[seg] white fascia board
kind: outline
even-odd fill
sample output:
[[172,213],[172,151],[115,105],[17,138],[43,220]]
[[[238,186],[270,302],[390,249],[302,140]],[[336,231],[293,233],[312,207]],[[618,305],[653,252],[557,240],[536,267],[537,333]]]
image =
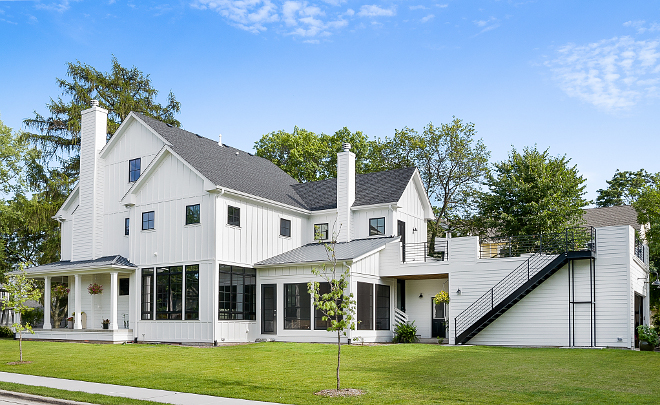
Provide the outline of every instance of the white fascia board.
[[384,203],[367,205],[355,206],[351,207],[351,211],[355,211],[366,210],[376,209],[380,208],[387,209],[393,208],[394,209],[402,208],[402,207],[398,202],[396,203]]
[[103,158],[107,155],[108,151],[114,146],[123,135],[126,131],[126,129],[130,126],[130,122],[134,120],[138,122],[150,131],[154,135],[162,141],[166,145],[172,146],[170,142],[169,142],[159,134],[152,128],[139,118],[132,112],[128,116],[122,123],[115,133],[102,149],[99,154],[100,157]]
[[[328,265],[326,264],[331,263],[331,261],[312,261],[308,262],[304,262],[284,263],[261,265],[255,264],[252,266],[257,269],[275,268],[290,267],[296,267],[315,266]],[[347,259],[345,260],[337,261],[337,266],[339,267],[341,263],[352,263],[357,259]]]
[[310,214],[313,215],[317,215],[336,214],[337,212],[337,208],[331,208],[329,209],[319,210],[311,211]]
[[40,278],[46,275],[52,276],[55,275],[61,276],[62,275],[73,275],[77,274],[81,275],[88,274],[103,274],[117,271],[126,272],[134,272],[136,268],[127,266],[117,265],[110,265],[112,266],[94,267],[93,266],[75,269],[68,268],[39,271],[28,272],[26,275],[27,278]]
[[231,189],[225,188],[220,186],[216,186],[216,190],[221,194],[228,194],[237,196],[242,198],[259,202],[265,204],[284,209],[298,213],[309,215],[316,214],[316,211],[312,212],[301,208],[295,207],[268,199],[256,196],[246,193]]
[[79,185],[77,184],[64,202],[53,217],[51,218],[61,222],[62,221],[69,219],[66,214],[66,212],[69,208],[72,203],[78,198],[79,190]]
[[425,219],[432,220],[436,219],[433,213],[433,209],[422,181],[421,176],[418,169],[415,169],[413,175],[412,180],[416,186],[417,191],[420,198],[424,207]]

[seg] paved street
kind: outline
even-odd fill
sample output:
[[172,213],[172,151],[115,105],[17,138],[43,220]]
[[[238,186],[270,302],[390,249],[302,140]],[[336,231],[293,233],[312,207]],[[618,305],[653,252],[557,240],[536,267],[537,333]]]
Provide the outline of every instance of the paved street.
[[33,395],[21,393],[16,393],[8,391],[0,390],[0,405],[42,405],[46,404],[57,405],[90,405],[89,403],[85,403],[65,400],[51,398],[41,397]]

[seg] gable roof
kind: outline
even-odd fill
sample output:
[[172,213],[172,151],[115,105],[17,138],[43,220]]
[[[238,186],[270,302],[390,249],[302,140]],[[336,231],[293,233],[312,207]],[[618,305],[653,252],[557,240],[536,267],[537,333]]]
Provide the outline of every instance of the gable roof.
[[33,274],[39,274],[51,272],[64,272],[80,270],[89,270],[101,268],[116,268],[137,269],[137,266],[132,263],[127,259],[119,255],[115,255],[111,256],[106,256],[91,260],[71,261],[63,261],[55,262],[44,265],[36,266],[25,269],[25,271],[28,275]]
[[[314,242],[281,254],[264,260],[255,264],[257,266],[265,266],[291,264],[330,262],[327,250],[324,243]],[[350,261],[382,248],[387,244],[396,240],[400,237],[384,237],[361,239],[335,244],[335,256],[337,261]]]
[[641,227],[637,220],[637,212],[631,205],[623,205],[619,206],[604,207],[584,209],[583,214],[583,218],[588,226],[599,227],[626,225],[632,226],[635,230],[639,231]]
[[176,127],[171,127],[162,122],[139,113],[135,113],[142,121],[170,143],[173,150],[209,180],[219,186],[289,205],[298,208],[307,209],[307,207],[291,187],[298,182],[292,177],[268,160],[225,145],[222,147],[215,141]]
[[[414,167],[404,168],[356,175],[355,185],[356,189],[353,207],[398,202],[410,181],[416,169]],[[337,208],[337,178],[318,181],[298,184],[293,186],[298,195],[305,201],[311,211]]]
[[[140,113],[132,113],[171,145],[172,150],[210,181],[219,186],[296,207],[312,211],[336,208],[337,190],[337,179],[330,179],[305,183],[299,183],[269,160],[245,152],[235,148],[224,145],[220,147],[217,142],[177,127],[169,125]],[[416,169],[411,167],[386,171],[356,175],[356,198],[353,206],[360,206],[398,202]]]

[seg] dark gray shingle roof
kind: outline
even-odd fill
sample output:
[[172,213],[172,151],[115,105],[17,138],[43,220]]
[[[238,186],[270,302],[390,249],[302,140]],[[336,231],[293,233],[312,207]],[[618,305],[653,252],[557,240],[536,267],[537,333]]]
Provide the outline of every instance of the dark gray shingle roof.
[[[413,175],[415,167],[406,168],[356,175],[356,195],[353,207],[376,204],[398,202]],[[298,184],[293,186],[297,193],[307,204],[311,210],[318,210],[336,208],[336,201],[337,197],[336,188],[337,180],[333,178],[321,181]]]
[[228,146],[220,147],[217,142],[185,130],[175,127],[171,127],[161,121],[136,113],[141,120],[172,144],[172,149],[208,179],[217,185],[299,208],[307,209],[307,207],[291,186],[298,183],[292,177],[268,160]]
[[[292,250],[256,263],[256,265],[278,265],[300,263],[311,263],[326,262],[330,261],[325,244],[316,242]],[[398,237],[382,237],[376,238],[360,239],[342,243],[336,243],[335,248],[335,254],[337,261],[352,260],[377,249],[389,243],[398,239]]]
[[631,205],[624,205],[622,206],[602,207],[596,208],[584,209],[583,218],[588,226],[599,227],[625,225],[629,225],[639,231],[640,229],[640,225],[637,221],[637,212]]
[[[299,183],[285,172],[268,160],[228,146],[220,147],[217,142],[177,127],[172,127],[162,122],[139,113],[134,113],[146,124],[172,144],[172,149],[208,179],[217,185],[311,211],[336,208],[336,179],[329,179],[315,182]],[[412,167],[387,171],[356,175],[356,198],[353,206],[358,206],[398,202],[416,169]]]
[[115,255],[113,256],[107,256],[92,260],[74,261],[63,261],[55,262],[44,265],[27,268],[25,273],[37,273],[55,271],[77,270],[98,268],[116,266],[137,268],[137,266],[133,264],[127,259],[119,255]]

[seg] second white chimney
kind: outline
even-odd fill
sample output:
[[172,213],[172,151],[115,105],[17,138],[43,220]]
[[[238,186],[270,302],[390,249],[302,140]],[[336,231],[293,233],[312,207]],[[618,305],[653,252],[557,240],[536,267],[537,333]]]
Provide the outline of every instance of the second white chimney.
[[347,143],[343,143],[343,151],[337,154],[337,208],[338,212],[337,223],[334,232],[338,232],[337,239],[338,242],[349,242],[351,239],[351,221],[352,217],[351,208],[355,200],[355,154],[350,151],[351,145]]

